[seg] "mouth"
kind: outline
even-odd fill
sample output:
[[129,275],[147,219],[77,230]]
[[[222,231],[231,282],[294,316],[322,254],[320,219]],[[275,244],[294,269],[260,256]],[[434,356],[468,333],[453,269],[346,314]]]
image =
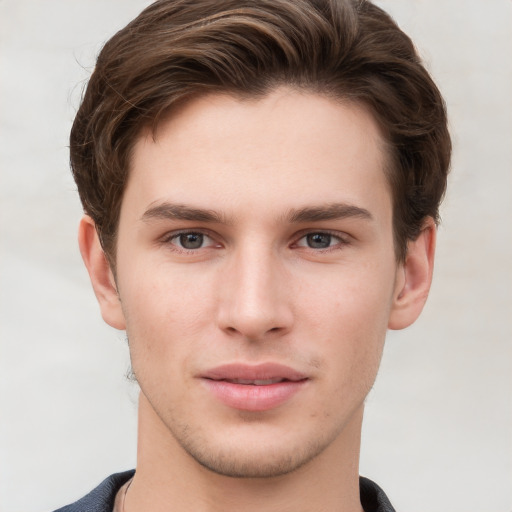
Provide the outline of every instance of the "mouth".
[[206,371],[199,376],[211,380],[231,382],[239,384],[265,385],[277,383],[281,381],[291,381],[293,382],[303,380],[307,378],[305,374],[286,365],[271,362],[254,365],[241,363],[226,364],[216,367]]
[[276,378],[272,379],[256,379],[252,380],[248,379],[220,379],[233,384],[250,385],[259,386],[264,386],[278,383],[287,381],[287,379],[281,378]]
[[303,388],[309,380],[307,376],[287,366],[271,363],[258,365],[232,364],[214,368],[200,375],[200,379],[210,393],[218,400],[226,406],[238,410],[258,412],[274,409],[288,402]]

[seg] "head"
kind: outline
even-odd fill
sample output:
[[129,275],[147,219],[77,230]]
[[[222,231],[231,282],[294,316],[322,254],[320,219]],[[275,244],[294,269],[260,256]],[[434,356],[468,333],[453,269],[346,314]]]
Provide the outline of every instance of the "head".
[[155,2],[105,44],[99,56],[71,132],[71,165],[85,211],[94,221],[103,247],[111,265],[115,265],[116,238],[120,209],[130,170],[130,157],[136,139],[145,128],[155,129],[172,108],[190,98],[214,92],[226,92],[242,98],[258,98],[283,85],[363,105],[373,114],[384,135],[387,156],[385,170],[393,200],[393,224],[396,255],[399,261],[404,261],[408,241],[417,238],[426,217],[438,220],[439,205],[445,190],[451,148],[443,99],[434,83],[422,65],[411,41],[387,14],[370,2],[353,0],[205,1],[186,2],[165,0]]
[[104,45],[71,134],[72,166],[87,216],[81,227],[81,248],[106,322],[127,331],[133,368],[142,390],[143,434],[180,457],[186,452],[195,462],[225,476],[265,477],[291,473],[311,461],[335,455],[355,461],[364,399],[375,379],[387,328],[404,328],[418,317],[430,286],[438,206],[445,188],[450,149],[443,99],[416,55],[411,42],[385,13],[370,3],[336,0],[208,1],[157,1]]

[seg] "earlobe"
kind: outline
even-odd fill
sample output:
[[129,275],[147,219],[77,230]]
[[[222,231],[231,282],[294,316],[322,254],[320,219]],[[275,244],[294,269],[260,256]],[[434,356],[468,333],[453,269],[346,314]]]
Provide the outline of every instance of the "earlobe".
[[85,215],[81,220],[79,227],[78,238],[80,251],[91,280],[92,285],[97,299],[99,303],[102,316],[106,323],[117,329],[125,330],[125,321],[114,277],[109,263],[101,246],[96,229],[94,221],[89,216]]
[[388,325],[389,329],[399,330],[409,326],[418,318],[425,304],[431,285],[433,270],[436,239],[436,226],[433,218],[429,217],[425,220],[422,229],[417,239],[408,242],[406,260],[398,270],[394,297]]

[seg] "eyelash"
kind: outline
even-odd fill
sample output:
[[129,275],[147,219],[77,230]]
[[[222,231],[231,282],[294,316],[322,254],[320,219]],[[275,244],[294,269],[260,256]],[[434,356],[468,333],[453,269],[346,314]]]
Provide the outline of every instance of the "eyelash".
[[[349,236],[341,233],[327,230],[308,230],[298,234],[296,241],[291,244],[291,247],[298,247],[318,253],[325,253],[338,250],[350,244]],[[217,245],[220,246],[220,244],[215,244],[215,239],[209,231],[199,229],[197,230],[185,230],[171,233],[162,238],[162,243],[171,245],[173,246],[172,250],[180,253],[189,254],[197,253],[201,249],[205,249],[209,247],[200,247],[194,249],[190,249],[184,248],[172,243],[175,240],[184,235],[199,235],[210,238],[214,242],[210,247]],[[337,243],[325,248],[314,248],[303,245],[298,245],[300,241],[310,235],[326,235],[337,240]]]
[[210,238],[213,241],[215,241],[214,237],[207,231],[199,229],[197,230],[185,230],[177,232],[173,232],[165,236],[162,240],[162,244],[168,244],[172,246],[174,251],[187,254],[196,253],[199,249],[203,249],[206,247],[200,247],[196,249],[188,249],[177,245],[172,243],[175,240],[184,235],[199,235]]
[[[344,247],[350,244],[350,240],[348,235],[343,233],[326,230],[309,230],[298,234],[300,235],[297,240],[293,245],[298,247],[302,247],[310,250],[316,253],[326,253],[342,249]],[[299,246],[298,242],[310,235],[327,235],[332,238],[337,240],[337,243],[335,243],[331,246],[324,248],[314,248],[306,246]]]

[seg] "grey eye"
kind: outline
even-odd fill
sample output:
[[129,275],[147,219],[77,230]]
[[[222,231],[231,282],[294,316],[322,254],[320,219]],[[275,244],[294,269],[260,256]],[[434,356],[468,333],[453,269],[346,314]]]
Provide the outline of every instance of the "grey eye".
[[330,247],[332,240],[332,236],[327,233],[311,233],[306,236],[306,239],[308,247],[317,249],[321,249]]
[[183,248],[188,249],[197,249],[202,247],[204,240],[204,235],[200,233],[183,233],[178,236],[179,243]]

